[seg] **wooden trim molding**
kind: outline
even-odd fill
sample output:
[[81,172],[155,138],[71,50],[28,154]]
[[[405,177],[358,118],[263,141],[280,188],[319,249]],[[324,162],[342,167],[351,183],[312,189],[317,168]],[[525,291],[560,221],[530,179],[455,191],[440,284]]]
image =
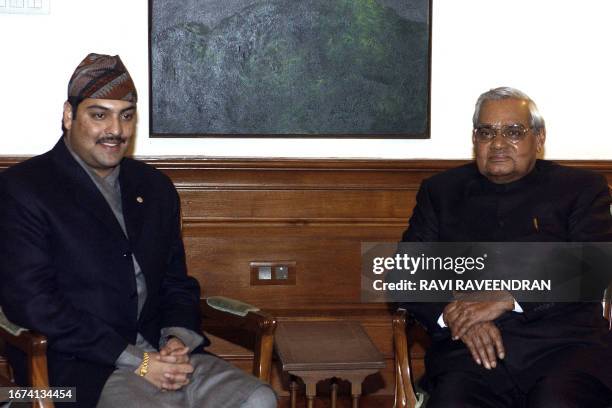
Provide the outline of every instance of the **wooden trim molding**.
[[[328,171],[333,170],[371,171],[376,170],[391,170],[421,172],[437,172],[449,169],[469,162],[471,160],[424,159],[408,159],[404,160],[392,159],[335,159],[319,158],[313,159],[295,158],[203,158],[181,157],[147,156],[137,156],[136,158],[162,170],[176,171],[183,170],[287,170],[291,171],[310,170]],[[612,171],[612,160],[553,160],[560,164],[608,173]],[[4,169],[27,159],[33,156],[0,156],[0,170]]]

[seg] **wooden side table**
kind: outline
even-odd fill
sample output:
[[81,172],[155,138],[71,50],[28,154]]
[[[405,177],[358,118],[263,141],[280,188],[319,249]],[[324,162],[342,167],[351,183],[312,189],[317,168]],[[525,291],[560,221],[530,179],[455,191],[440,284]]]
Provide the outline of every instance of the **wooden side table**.
[[[275,336],[275,346],[284,371],[303,380],[306,386],[307,408],[313,408],[316,394],[316,384],[322,380],[332,378],[344,379],[350,382],[353,408],[357,408],[362,390],[362,382],[368,375],[373,374],[386,366],[382,355],[376,348],[362,327],[357,322],[343,321],[301,321],[299,322],[279,322]],[[295,408],[297,387],[293,380],[291,386],[291,407]],[[332,383],[331,407],[336,408],[337,386]]]

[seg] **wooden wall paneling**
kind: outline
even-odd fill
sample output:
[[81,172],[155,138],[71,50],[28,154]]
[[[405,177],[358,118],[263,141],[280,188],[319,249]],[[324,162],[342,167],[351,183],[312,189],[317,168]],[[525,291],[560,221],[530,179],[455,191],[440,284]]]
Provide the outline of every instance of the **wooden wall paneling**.
[[[205,283],[203,293],[208,296],[225,294],[235,296],[264,307],[289,308],[297,304],[360,302],[360,242],[368,240],[397,240],[404,227],[374,227],[374,233],[367,235],[363,234],[364,227],[359,225],[358,230],[343,227],[338,235],[338,228],[333,226],[317,227],[282,226],[277,227],[234,227],[229,228],[219,227],[195,234],[189,228],[185,228],[185,242],[188,249],[189,272]],[[250,262],[279,261],[295,261],[296,285],[256,287],[250,285]]]
[[[206,220],[214,220],[229,221],[238,219],[286,222],[339,222],[352,219],[361,220],[392,219],[401,219],[404,223],[411,209],[408,205],[414,204],[414,194],[418,185],[401,190],[343,189],[331,190],[308,189],[272,190],[205,190],[179,189],[183,202],[183,214],[187,221]],[[396,204],[403,203],[401,207]]]
[[[366,241],[397,241],[406,227],[421,180],[466,162],[455,160],[227,159],[174,159],[150,157],[142,159],[166,173],[176,185],[181,198],[184,221],[183,229],[189,272],[201,282],[203,296],[222,295],[233,297],[258,305],[282,320],[321,320],[352,319],[360,322],[386,359],[387,367],[364,384],[364,392],[376,395],[392,395],[394,382],[391,320],[388,306],[384,304],[361,304],[360,299],[360,243]],[[250,262],[295,261],[296,284],[255,286],[250,283]],[[249,337],[236,332],[236,343],[231,343],[214,336],[211,351],[250,372],[253,354],[248,350]],[[423,372],[423,354],[428,338],[419,327],[410,328],[410,336],[417,340],[413,350],[413,370],[418,374]],[[589,169],[602,173],[612,182],[612,161],[565,161],[561,164]],[[285,396],[287,381],[276,364],[272,379],[273,387]],[[0,157],[0,171],[24,159],[20,157]]]

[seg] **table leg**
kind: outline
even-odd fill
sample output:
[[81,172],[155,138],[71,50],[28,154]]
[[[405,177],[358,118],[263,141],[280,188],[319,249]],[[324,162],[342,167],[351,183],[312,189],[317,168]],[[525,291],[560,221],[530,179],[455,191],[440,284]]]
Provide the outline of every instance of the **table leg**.
[[316,381],[309,380],[303,379],[305,381],[306,387],[307,408],[314,408],[314,399],[316,395]]
[[352,408],[358,408],[359,404],[359,399],[362,392],[362,387],[361,380],[357,380],[359,381],[351,381],[351,386],[352,404]]
[[337,381],[334,377],[331,381],[331,408],[336,408],[337,400],[337,396],[338,386]]
[[291,408],[296,408],[297,406],[297,391],[299,387],[297,383],[295,376],[291,376],[290,390]]

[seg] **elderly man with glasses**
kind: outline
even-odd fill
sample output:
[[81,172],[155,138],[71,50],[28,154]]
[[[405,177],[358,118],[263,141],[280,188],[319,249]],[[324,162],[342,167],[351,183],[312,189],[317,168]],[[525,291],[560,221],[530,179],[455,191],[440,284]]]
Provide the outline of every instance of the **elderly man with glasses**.
[[[600,303],[519,302],[508,292],[500,292],[494,301],[451,301],[447,303],[407,303],[403,305],[429,331],[433,343],[426,356],[426,376],[422,385],[431,395],[427,408],[445,407],[530,407],[607,407],[612,399],[612,336],[603,317]],[[409,227],[402,236],[404,242],[603,242],[612,241],[612,220],[607,182],[602,176],[583,170],[563,166],[536,158],[542,153],[546,137],[545,124],[534,102],[521,91],[506,87],[493,89],[481,95],[476,104],[472,138],[476,162],[438,174],[422,183]]]

